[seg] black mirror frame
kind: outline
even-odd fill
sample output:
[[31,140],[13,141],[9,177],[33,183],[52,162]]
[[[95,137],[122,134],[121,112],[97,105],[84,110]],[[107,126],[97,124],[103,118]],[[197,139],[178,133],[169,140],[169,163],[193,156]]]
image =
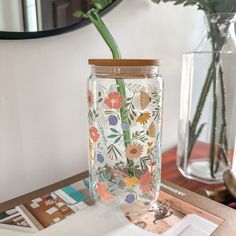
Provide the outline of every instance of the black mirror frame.
[[[69,26],[64,27],[56,29],[43,31],[33,32],[16,32],[4,31],[0,31],[0,40],[15,40],[30,39],[47,37],[65,33],[73,31],[83,27],[89,24],[90,23],[89,19],[84,19],[80,22],[76,23]],[[122,0],[115,0],[114,2],[110,4],[100,12],[101,17],[102,16],[108,12],[113,8],[119,4]]]

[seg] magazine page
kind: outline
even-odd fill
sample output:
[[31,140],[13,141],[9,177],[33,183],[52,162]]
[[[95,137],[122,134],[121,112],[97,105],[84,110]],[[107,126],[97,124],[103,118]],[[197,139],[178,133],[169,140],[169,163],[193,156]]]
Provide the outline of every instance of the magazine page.
[[[161,184],[165,187],[160,192],[157,204],[153,208],[149,209],[142,203],[137,201],[131,204],[122,204],[121,209],[122,213],[131,224],[144,230],[148,233],[152,233],[158,235],[170,236],[175,235],[209,235],[221,225],[224,219],[196,206],[189,203],[171,193],[169,189],[183,197],[185,193],[166,185]],[[73,214],[84,211],[94,204],[94,202],[90,196],[89,191],[89,179],[84,179],[47,194],[45,194],[6,211],[0,213],[0,228],[34,233],[49,227],[64,220]],[[169,191],[165,190],[166,187]]]

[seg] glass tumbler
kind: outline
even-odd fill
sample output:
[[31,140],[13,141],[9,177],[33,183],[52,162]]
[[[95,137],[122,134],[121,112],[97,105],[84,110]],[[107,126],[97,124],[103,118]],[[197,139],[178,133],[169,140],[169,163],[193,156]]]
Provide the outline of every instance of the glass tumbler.
[[89,109],[88,113],[89,127],[89,146],[90,152],[89,159],[90,181],[90,190],[93,198],[107,208],[112,209],[128,205],[138,206],[141,209],[147,209],[156,204],[160,187],[161,167],[161,138],[162,116],[163,85],[163,81],[159,74],[159,60],[125,59],[90,59],[89,62],[92,71],[88,82],[88,103]]

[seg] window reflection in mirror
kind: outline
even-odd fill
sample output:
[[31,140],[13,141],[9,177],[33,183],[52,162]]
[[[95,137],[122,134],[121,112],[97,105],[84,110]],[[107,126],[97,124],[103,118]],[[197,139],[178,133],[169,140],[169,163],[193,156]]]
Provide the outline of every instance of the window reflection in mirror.
[[[74,12],[79,9],[86,12],[94,6],[95,0],[0,0],[0,31],[15,32],[32,32],[50,30],[56,29],[72,25],[81,21],[83,19],[73,16]],[[104,8],[113,2],[115,2],[111,0],[100,0],[102,3],[102,7]]]

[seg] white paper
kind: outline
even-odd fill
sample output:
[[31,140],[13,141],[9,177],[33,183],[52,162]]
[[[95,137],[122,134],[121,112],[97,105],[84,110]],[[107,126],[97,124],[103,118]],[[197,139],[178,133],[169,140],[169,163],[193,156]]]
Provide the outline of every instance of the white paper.
[[75,205],[77,209],[82,210],[88,207],[89,206],[85,203],[81,201],[82,202],[80,202]]
[[52,220],[56,223],[62,220],[58,217],[57,217]]
[[48,209],[46,212],[51,215],[52,214],[57,211],[59,210],[55,207],[51,207],[53,208]]
[[60,208],[65,205],[63,202],[59,202],[55,204],[57,205],[56,206],[59,208]]
[[32,202],[34,203],[38,203],[42,201],[42,199],[40,198],[35,198],[37,199],[33,199]]
[[38,203],[32,202],[34,203],[30,204],[31,208],[33,208],[34,209],[39,207],[40,205]]

